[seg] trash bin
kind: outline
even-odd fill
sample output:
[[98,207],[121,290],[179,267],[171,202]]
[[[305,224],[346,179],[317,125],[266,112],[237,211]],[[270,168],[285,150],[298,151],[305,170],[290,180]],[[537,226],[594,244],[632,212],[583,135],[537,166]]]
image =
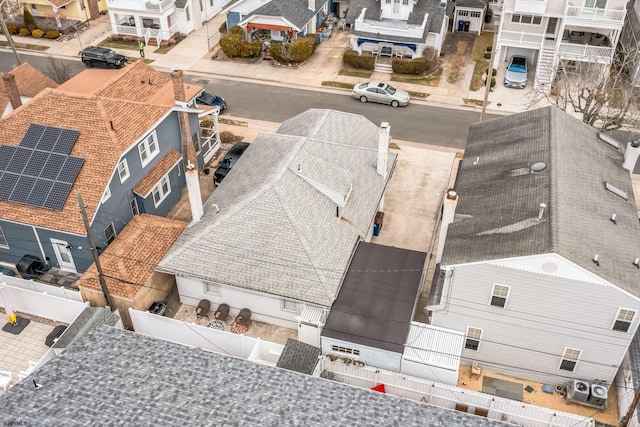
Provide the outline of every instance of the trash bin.
[[485,16],[485,23],[490,23],[492,22],[493,14],[493,10],[489,8],[488,8],[486,13]]
[[458,21],[458,25],[457,30],[459,32],[463,32],[464,30],[464,21]]
[[384,212],[377,212],[377,213],[374,220],[374,226],[373,235],[378,237],[381,230],[383,224]]
[[463,21],[464,23],[464,32],[468,32],[470,27],[470,21]]
[[155,301],[157,302],[152,303],[148,310],[148,312],[162,316],[163,316],[166,309],[166,302],[162,301]]

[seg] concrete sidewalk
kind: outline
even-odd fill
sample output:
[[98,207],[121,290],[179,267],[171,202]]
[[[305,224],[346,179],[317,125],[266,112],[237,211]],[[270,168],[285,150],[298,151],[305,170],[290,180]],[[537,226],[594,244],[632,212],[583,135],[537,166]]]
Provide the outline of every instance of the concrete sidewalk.
[[[225,19],[221,14],[212,19],[201,28],[189,34],[187,38],[165,54],[157,53],[157,46],[146,46],[145,56],[152,66],[162,71],[181,69],[187,72],[211,75],[219,78],[256,80],[282,86],[304,88],[329,89],[321,83],[328,81],[332,81],[353,84],[364,79],[338,74],[342,68],[342,57],[344,50],[348,47],[349,31],[335,30],[332,36],[321,43],[310,60],[298,67],[275,66],[269,61],[258,60],[248,63],[227,60],[213,59],[208,44],[215,52],[220,36],[218,29]],[[442,58],[444,71],[437,87],[412,84],[394,81],[393,85],[408,91],[424,93],[428,95],[426,100],[412,100],[412,102],[476,111],[481,111],[481,106],[465,104],[465,100],[471,99],[480,100],[484,99],[484,89],[474,92],[468,91],[473,71],[473,62],[466,61],[457,80],[453,85],[447,82],[448,71],[453,59],[452,55],[444,55]],[[111,35],[109,16],[106,15],[90,22],[90,26],[75,37],[63,41],[14,36],[15,43],[42,45],[49,48],[43,52],[28,50],[29,53],[46,56],[78,58],[82,47],[97,44]],[[530,103],[524,91],[516,91],[497,87],[489,94],[487,111],[493,113],[509,113],[525,111]],[[371,80],[390,82],[393,74],[373,73]],[[132,58],[138,57],[138,52],[135,48],[131,50],[125,49],[115,49],[119,53]],[[0,40],[6,39],[0,35]]]

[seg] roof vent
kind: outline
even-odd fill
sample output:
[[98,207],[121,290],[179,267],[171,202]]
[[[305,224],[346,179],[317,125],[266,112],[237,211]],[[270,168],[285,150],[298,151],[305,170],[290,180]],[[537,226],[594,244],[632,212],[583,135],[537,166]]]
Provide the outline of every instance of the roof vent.
[[599,257],[597,253],[592,260],[596,266],[599,266],[600,265],[599,261]]
[[640,258],[635,258],[634,262],[633,260],[633,264],[636,268],[640,269]]
[[603,133],[599,133],[598,136],[599,139],[617,149],[620,149],[621,147],[619,142],[613,138]]
[[616,218],[617,216],[614,212],[611,217],[610,220],[612,223],[617,224]]
[[617,195],[625,200],[628,200],[628,196],[626,192],[611,184],[607,182],[605,184],[605,188],[613,193]]
[[544,171],[542,170],[546,169],[546,164],[543,162],[537,162],[531,166],[531,173],[534,173]]

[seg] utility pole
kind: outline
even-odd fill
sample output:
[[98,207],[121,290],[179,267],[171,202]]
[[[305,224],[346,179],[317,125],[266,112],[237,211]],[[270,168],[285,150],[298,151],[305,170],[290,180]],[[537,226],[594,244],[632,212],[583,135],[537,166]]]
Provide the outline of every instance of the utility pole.
[[79,205],[82,216],[90,246],[98,274],[99,280],[103,294],[104,294],[107,306],[111,309],[114,308],[108,288],[104,277],[99,258],[99,255],[94,243],[89,223],[87,217],[85,207],[83,203],[82,198],[80,191],[77,191],[78,205]]
[[479,122],[482,122],[486,109],[488,99],[488,95],[491,89],[491,83],[493,76],[493,60],[494,54],[496,47],[497,35],[495,32],[494,34],[491,53],[489,61],[489,66],[485,83],[485,91],[480,118]]
[[9,34],[4,18],[3,10],[4,6],[5,0],[0,1],[0,23],[2,27],[2,31],[7,39],[9,45],[15,56],[16,60],[18,66],[22,64],[12,39],[11,34]]
[[627,426],[629,422],[632,418],[639,402],[640,402],[640,389],[638,390],[637,390],[633,400],[626,414],[622,419],[620,423],[620,427],[627,427]]

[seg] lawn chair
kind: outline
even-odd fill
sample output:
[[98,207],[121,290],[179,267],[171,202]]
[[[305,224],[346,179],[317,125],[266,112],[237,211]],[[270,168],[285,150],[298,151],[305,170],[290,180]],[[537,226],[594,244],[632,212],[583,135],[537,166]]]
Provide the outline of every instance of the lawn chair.
[[223,303],[219,305],[214,314],[214,318],[219,320],[226,321],[227,318],[229,314],[229,309],[230,311],[229,305]]
[[250,324],[251,320],[251,312],[252,311],[247,308],[243,308],[239,313],[235,320],[236,323],[240,325],[247,326]]
[[198,317],[202,317],[207,315],[210,310],[210,306],[211,304],[209,300],[204,299],[202,300],[201,300],[196,308],[196,314]]

